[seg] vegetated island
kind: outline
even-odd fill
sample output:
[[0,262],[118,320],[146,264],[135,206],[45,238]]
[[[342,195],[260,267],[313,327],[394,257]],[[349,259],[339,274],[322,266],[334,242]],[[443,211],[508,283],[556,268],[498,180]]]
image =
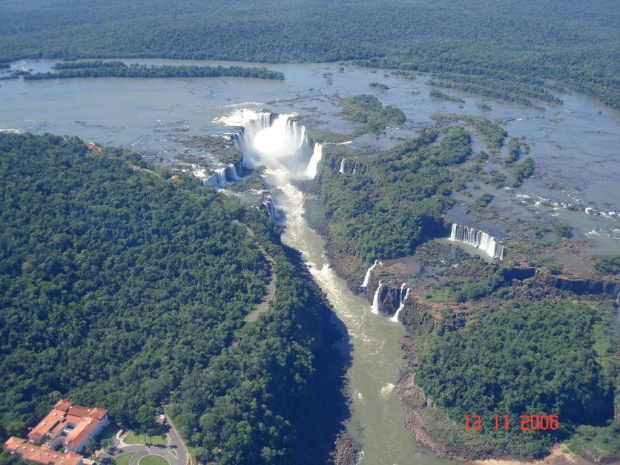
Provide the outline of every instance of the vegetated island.
[[430,93],[430,97],[433,98],[440,100],[450,101],[456,103],[463,104],[466,102],[462,98],[454,96],[449,95],[441,92],[435,89],[433,89]]
[[72,78],[196,78],[229,77],[252,78],[275,80],[285,80],[285,75],[281,72],[275,71],[264,68],[233,66],[226,67],[196,66],[149,65],[135,64],[127,65],[121,61],[106,62],[99,61],[95,62],[82,62],[58,63],[52,68],[60,72],[53,72],[30,74],[23,75],[25,80],[61,79]]
[[379,134],[385,130],[388,125],[401,125],[407,120],[402,110],[394,106],[388,105],[384,106],[377,97],[366,94],[361,94],[341,99],[337,99],[344,112],[344,117],[358,123],[363,123],[357,132],[357,136],[366,133]]
[[[148,166],[137,154],[52,135],[35,136],[0,133],[0,277],[0,442],[12,435],[22,436],[60,397],[108,409],[113,421],[125,428],[139,427],[139,413],[166,402],[168,413],[196,459],[204,463],[326,463],[348,411],[342,389],[345,361],[332,344],[343,336],[330,322],[331,310],[301,260],[299,253],[281,244],[279,228],[261,212],[218,194],[195,178]],[[243,321],[267,299],[267,312],[249,324]],[[273,297],[267,290],[274,274],[277,278]]]
[[[302,185],[317,199],[307,201],[307,216],[312,227],[326,239],[326,249],[332,266],[348,283],[353,292],[362,292],[384,315],[394,317],[396,311],[408,334],[402,341],[408,364],[397,389],[407,412],[407,426],[439,455],[465,460],[494,459],[530,460],[545,457],[554,445],[563,444],[565,449],[597,464],[620,459],[620,373],[618,333],[614,323],[618,311],[614,301],[620,291],[620,278],[608,275],[618,271],[619,257],[595,257],[594,271],[576,274],[549,257],[574,250],[568,229],[557,223],[557,238],[549,243],[532,240],[507,243],[510,260],[488,262],[452,245],[433,240],[451,235],[445,216],[453,202],[452,191],[464,191],[473,179],[481,180],[480,160],[493,160],[514,176],[513,186],[534,172],[531,156],[519,164],[516,155],[529,149],[525,143],[510,138],[508,158],[502,159],[500,150],[508,133],[485,118],[435,114],[438,126],[420,129],[420,136],[379,154],[349,147],[329,146],[324,150],[323,167],[315,179]],[[488,153],[472,154],[468,126],[482,134]],[[485,210],[493,199],[491,194],[473,200],[472,210]],[[360,287],[364,273],[375,262],[365,288]],[[497,187],[503,189],[509,176],[499,172],[493,177],[504,179]],[[473,424],[479,414],[480,428]]]
[[373,89],[384,91],[389,90],[389,86],[382,83],[372,82],[368,85]]
[[476,94],[543,110],[543,106],[534,102],[541,102],[560,106],[564,101],[550,92],[566,93],[567,89],[560,85],[547,83],[543,80],[535,78],[513,78],[496,79],[480,76],[467,76],[450,73],[441,73],[426,83],[429,85]]

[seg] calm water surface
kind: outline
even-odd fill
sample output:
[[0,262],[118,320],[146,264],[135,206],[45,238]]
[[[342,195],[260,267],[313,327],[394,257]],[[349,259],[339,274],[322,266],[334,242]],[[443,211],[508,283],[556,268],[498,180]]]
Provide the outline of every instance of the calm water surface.
[[[267,65],[286,74],[286,81],[227,78],[195,79],[80,79],[44,81],[2,81],[0,89],[0,130],[16,129],[38,133],[48,132],[78,136],[98,143],[118,145],[146,153],[148,158],[158,163],[169,163],[181,154],[191,152],[180,140],[185,136],[223,133],[227,130],[213,120],[237,108],[267,109],[283,113],[297,112],[309,127],[328,129],[336,132],[351,133],[354,126],[340,118],[337,98],[363,93],[375,94],[386,104],[398,105],[409,118],[403,128],[389,130],[387,136],[378,139],[367,136],[355,140],[354,145],[374,145],[385,148],[398,142],[397,137],[410,137],[419,125],[433,122],[430,117],[434,112],[451,112],[485,116],[502,123],[511,136],[525,138],[538,167],[535,177],[510,193],[494,190],[494,205],[503,216],[531,221],[538,214],[543,222],[562,220],[572,225],[578,238],[590,238],[592,246],[590,253],[619,253],[620,240],[620,114],[580,95],[562,95],[565,105],[543,111],[516,106],[457,92],[450,92],[465,99],[465,104],[430,100],[426,76],[420,75],[412,80],[391,75],[389,71],[360,69],[352,66],[333,64]],[[159,60],[124,60],[128,63],[169,64],[228,65],[240,63]],[[47,72],[54,62],[41,60],[16,62],[13,67]],[[386,84],[391,88],[382,93],[368,87],[372,81]],[[485,149],[482,141],[474,133],[475,149]],[[492,111],[481,110],[477,104],[483,101],[490,104]],[[510,231],[495,231],[500,238],[510,238]],[[576,212],[563,208],[570,203],[579,205]],[[606,215],[584,213],[588,206]],[[482,223],[481,227],[492,229],[497,225]],[[241,63],[250,66],[263,66],[250,63]]]

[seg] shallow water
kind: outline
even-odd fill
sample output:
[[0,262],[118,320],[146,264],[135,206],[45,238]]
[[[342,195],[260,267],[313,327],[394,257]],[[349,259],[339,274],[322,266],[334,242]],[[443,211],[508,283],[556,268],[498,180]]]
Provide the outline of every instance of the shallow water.
[[[464,104],[429,99],[428,76],[419,75],[413,80],[391,75],[390,71],[362,69],[344,64],[289,64],[266,66],[285,73],[286,81],[228,78],[194,79],[78,79],[43,81],[2,81],[0,89],[0,129],[16,129],[38,133],[48,132],[78,136],[98,143],[120,145],[146,154],[146,158],[161,164],[170,163],[182,154],[209,155],[183,146],[182,139],[191,135],[219,134],[228,130],[213,121],[235,108],[267,109],[282,113],[296,112],[313,127],[344,133],[351,133],[355,126],[340,118],[337,98],[363,93],[376,94],[384,104],[396,105],[404,111],[408,119],[402,128],[391,129],[384,137],[364,136],[353,141],[355,146],[372,145],[384,148],[397,144],[400,138],[411,136],[420,125],[432,122],[430,115],[436,112],[451,112],[486,116],[502,123],[512,137],[524,137],[537,164],[536,175],[514,191],[492,190],[495,197],[493,204],[502,216],[530,221],[538,214],[543,222],[564,221],[572,225],[576,238],[590,238],[592,242],[590,253],[620,253],[620,215],[608,215],[620,211],[620,114],[580,95],[563,95],[564,105],[542,111],[508,104],[454,91],[448,92],[466,99]],[[126,63],[224,65],[240,63],[127,59]],[[47,72],[54,62],[42,60],[13,63],[15,67]],[[375,91],[368,86],[372,81],[389,85],[388,91]],[[474,137],[474,151],[485,149],[481,137]],[[585,207],[593,207],[611,217],[585,213]],[[499,225],[490,222],[479,227],[497,230]],[[488,102],[492,110],[480,110],[479,102]],[[566,210],[565,204],[577,204],[579,211]],[[499,239],[510,237],[510,231],[499,231]],[[250,63],[241,63],[249,66],[264,66]]]

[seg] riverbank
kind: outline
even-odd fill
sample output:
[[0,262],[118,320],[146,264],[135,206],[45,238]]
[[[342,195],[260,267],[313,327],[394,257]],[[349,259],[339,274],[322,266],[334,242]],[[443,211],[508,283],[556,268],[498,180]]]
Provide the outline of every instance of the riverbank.
[[334,452],[332,453],[332,457],[334,465],[356,465],[359,460],[359,456],[361,449],[360,444],[353,439],[352,436],[345,431],[344,431],[338,435],[335,443],[336,447]]
[[596,465],[596,462],[592,462],[585,459],[584,458],[566,451],[566,444],[557,444],[552,450],[548,457],[542,460],[531,462],[527,462],[512,460],[496,460],[492,459],[486,460],[482,460],[470,462],[473,465]]
[[[354,256],[354,244],[335,244],[329,234],[329,229],[313,219],[313,210],[318,204],[309,201],[307,215],[311,225],[324,237],[327,256],[337,274],[344,279],[352,292],[363,295],[368,303],[372,303],[374,311],[390,317],[400,308],[398,320],[404,324],[408,334],[401,340],[404,357],[408,364],[398,384],[396,391],[406,413],[405,425],[414,433],[419,441],[431,448],[437,456],[462,461],[494,460],[498,463],[526,463],[517,451],[508,452],[501,447],[502,441],[487,443],[483,437],[476,438],[466,434],[464,426],[455,424],[442,409],[436,407],[434,403],[414,381],[419,345],[432,334],[445,334],[459,331],[496,308],[501,308],[510,303],[539,303],[547,305],[580,301],[599,309],[599,315],[613,315],[613,300],[620,289],[619,279],[601,277],[592,271],[590,266],[584,266],[586,259],[582,252],[583,242],[569,241],[529,244],[516,241],[507,244],[511,254],[505,263],[488,260],[445,240],[433,240],[420,245],[413,256],[390,260],[380,260],[369,274],[366,289],[361,286],[364,272]],[[597,462],[557,450],[557,445],[548,457],[539,463],[578,463],[586,465]],[[559,254],[564,251],[560,259],[572,257],[582,265],[579,273],[573,272],[566,262],[560,265],[550,261],[549,268],[535,266],[540,256]],[[460,297],[456,297],[459,290],[464,294]]]

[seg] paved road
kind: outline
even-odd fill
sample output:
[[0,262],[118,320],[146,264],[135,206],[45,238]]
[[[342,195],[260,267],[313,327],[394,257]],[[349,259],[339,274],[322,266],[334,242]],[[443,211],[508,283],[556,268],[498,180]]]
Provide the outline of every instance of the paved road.
[[177,461],[178,465],[187,465],[189,458],[189,453],[185,445],[173,424],[167,414],[165,416],[170,429],[168,433],[168,437],[170,441],[171,446],[176,446],[176,450],[178,457]]
[[178,465],[178,460],[175,456],[170,453],[169,449],[162,447],[150,447],[139,445],[132,445],[123,447],[123,452],[131,452],[136,451],[137,453],[130,459],[129,465],[138,465],[141,458],[148,455],[156,455],[160,456],[164,458],[172,465]]
[[[141,458],[147,455],[157,455],[164,458],[172,465],[186,465],[189,457],[189,454],[186,447],[180,438],[177,431],[172,426],[167,434],[169,446],[149,446],[138,444],[134,444],[130,445],[125,443],[122,438],[116,437],[114,443],[120,453],[131,452],[137,452],[130,460],[129,465],[138,465]],[[169,425],[171,421],[167,418]],[[174,450],[176,455],[171,452]]]

